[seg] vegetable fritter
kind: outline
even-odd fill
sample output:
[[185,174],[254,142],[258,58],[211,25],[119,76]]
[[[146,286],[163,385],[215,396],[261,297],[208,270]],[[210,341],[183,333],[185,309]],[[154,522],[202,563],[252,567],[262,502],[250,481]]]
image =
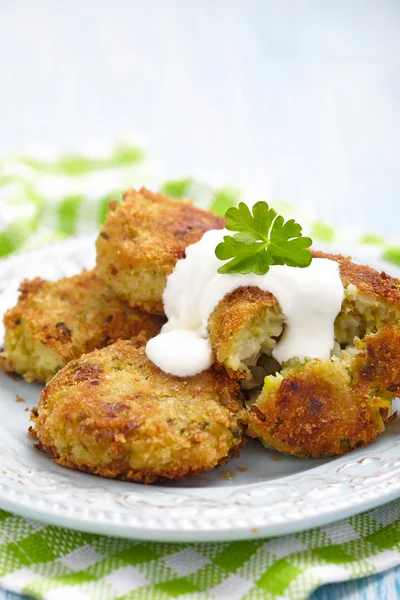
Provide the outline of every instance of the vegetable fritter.
[[[243,287],[236,290],[222,300],[211,315],[209,321],[210,340],[217,363],[228,371],[233,378],[258,378],[260,384],[265,374],[274,373],[281,367],[271,356],[276,340],[282,333],[284,326],[284,317],[277,301],[273,295],[254,287]],[[329,258],[338,262],[340,266],[340,273],[345,292],[345,296],[341,311],[335,321],[335,343],[334,353],[347,346],[353,344],[355,337],[362,338],[367,334],[376,332],[386,324],[400,321],[400,282],[384,273],[380,273],[369,267],[355,264],[350,259],[337,255],[331,255],[320,252],[312,252],[315,257]]]
[[388,324],[377,333],[368,335],[353,348],[343,351],[340,358],[335,357],[331,360],[314,359],[304,364],[286,368],[279,374],[267,376],[261,394],[248,403],[247,422],[249,435],[259,438],[266,447],[288,454],[304,457],[322,457],[342,454],[352,449],[369,444],[384,430],[390,418],[391,401],[400,391],[400,325],[395,326]]
[[144,347],[133,341],[121,341],[71,362],[55,376],[43,391],[38,408],[32,411],[34,426],[30,431],[31,437],[39,439],[38,448],[49,453],[58,464],[108,477],[148,483],[161,479],[179,479],[200,474],[226,462],[230,456],[236,456],[244,443],[241,420],[243,409],[240,387],[225,374],[210,370],[189,378],[180,378],[164,373],[146,358]]
[[330,258],[338,262],[345,295],[341,311],[335,321],[335,344],[330,360],[310,359],[301,365],[296,357],[281,366],[272,356],[272,351],[284,328],[284,317],[274,296],[257,288],[241,287],[225,297],[211,315],[209,321],[210,339],[219,368],[227,371],[233,379],[242,379],[241,384],[249,396],[247,416],[248,434],[261,440],[265,446],[284,453],[304,457],[322,457],[342,454],[354,448],[371,443],[385,428],[390,417],[391,401],[400,390],[400,282],[384,273],[380,273],[368,267],[354,264],[347,258],[314,252],[314,256]]
[[188,201],[175,200],[160,194],[155,194],[143,188],[138,192],[132,189],[125,192],[123,202],[118,208],[111,206],[106,222],[102,227],[96,243],[98,268],[103,279],[115,292],[118,296],[132,305],[154,314],[163,314],[162,294],[166,284],[166,278],[172,271],[178,260],[184,258],[186,247],[198,241],[207,230],[224,228],[224,219],[209,212],[196,207]]
[[141,334],[146,340],[158,334],[163,323],[162,318],[149,315],[122,302],[102,280],[95,271],[85,271],[78,275],[52,282],[37,278],[31,281],[25,280],[20,287],[20,295],[17,305],[5,313],[4,322],[6,331],[4,344],[5,349],[0,356],[0,367],[7,372],[16,372],[24,376],[25,380],[46,382],[62,367],[71,360],[78,358],[83,354],[108,345],[119,339],[127,339]]

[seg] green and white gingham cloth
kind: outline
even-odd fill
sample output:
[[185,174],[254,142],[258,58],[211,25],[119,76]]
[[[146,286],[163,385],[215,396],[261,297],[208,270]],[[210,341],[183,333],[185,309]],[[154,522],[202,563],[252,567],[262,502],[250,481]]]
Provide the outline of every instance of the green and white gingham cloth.
[[[159,190],[175,198],[191,197],[198,205],[223,215],[227,209],[241,200],[253,202],[262,198],[247,198],[245,193],[237,188],[207,184],[190,178],[165,182],[160,176],[160,170],[157,165],[147,160],[142,150],[130,142],[124,142],[107,149],[102,153],[97,148],[95,153],[68,153],[54,158],[54,153],[47,151],[47,158],[42,154],[0,156],[0,259],[11,253],[32,248],[73,235],[80,235],[96,231],[105,218],[110,199],[121,200],[121,192],[128,187],[146,186],[153,190]],[[298,217],[304,229],[316,242],[333,243],[343,248],[361,244],[366,250],[366,254],[400,265],[400,246],[373,234],[354,231],[354,226],[348,231],[338,230],[328,224],[315,219],[313,215],[283,202],[273,200],[273,205],[282,214]]]
[[[210,600],[253,600],[304,599],[320,584],[370,575],[400,564],[400,499],[384,506],[333,524],[284,537],[227,543],[177,544],[132,541],[83,533],[35,522],[0,510],[0,588],[47,600],[164,600],[173,599]],[[121,143],[103,153],[70,154],[50,159],[37,155],[21,155],[0,158],[0,257],[72,235],[94,232],[105,217],[109,200],[120,196],[125,187],[146,185],[175,197],[192,197],[198,204],[223,214],[228,207],[247,197],[235,188],[211,186],[188,179],[163,183],[154,165],[145,159],[143,152],[131,143]],[[337,243],[341,247],[364,243],[367,257],[382,258],[400,265],[400,248],[375,236],[338,232],[328,225],[303,214],[300,221],[316,241]],[[275,202],[274,206],[284,213],[293,211],[293,207]]]
[[168,600],[174,599],[197,600],[276,600],[281,599],[300,600],[307,597],[317,586],[327,582],[341,581],[372,574],[400,563],[400,499],[384,506],[333,524],[283,537],[238,542],[186,544],[138,542],[77,532],[59,527],[48,526],[0,511],[0,585],[7,589],[47,600]]

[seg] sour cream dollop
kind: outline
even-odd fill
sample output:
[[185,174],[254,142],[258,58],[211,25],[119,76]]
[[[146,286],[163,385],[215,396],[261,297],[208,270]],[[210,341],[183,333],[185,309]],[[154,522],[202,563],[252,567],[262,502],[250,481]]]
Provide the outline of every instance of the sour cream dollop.
[[255,286],[274,295],[280,306],[285,318],[284,332],[273,350],[273,357],[281,364],[294,357],[303,361],[306,357],[328,359],[334,344],[334,321],[341,308],[344,292],[337,262],[323,258],[314,258],[309,267],[299,268],[275,265],[265,275],[247,274],[217,274],[221,262],[215,255],[215,248],[223,239],[224,235],[231,235],[227,230],[209,230],[198,242],[186,248],[186,257],[178,262],[174,270],[167,279],[167,284],[163,295],[164,309],[168,320],[159,334],[147,343],[146,352],[149,359],[164,371],[181,377],[192,376],[210,367],[214,361],[208,334],[208,318],[225,295],[242,286]]

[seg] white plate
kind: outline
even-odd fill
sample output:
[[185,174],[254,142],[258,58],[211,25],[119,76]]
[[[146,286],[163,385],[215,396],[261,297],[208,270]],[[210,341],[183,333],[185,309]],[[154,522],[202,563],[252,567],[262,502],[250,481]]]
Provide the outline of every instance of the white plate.
[[[257,442],[250,442],[239,458],[205,476],[184,482],[152,486],[110,480],[74,471],[55,465],[48,456],[36,451],[26,434],[30,415],[25,409],[38,403],[41,387],[0,374],[1,421],[0,426],[0,506],[7,510],[50,523],[96,533],[151,540],[182,541],[230,540],[283,534],[327,523],[376,506],[400,496],[400,423],[397,419],[378,440],[367,448],[354,451],[340,458],[328,460],[304,460],[287,457],[266,450]],[[53,279],[78,272],[84,266],[91,267],[94,261],[93,238],[69,241],[15,257],[0,263],[0,313],[15,303],[18,284],[23,278],[37,276]],[[225,478],[227,468],[234,474],[231,479]],[[24,398],[26,402],[16,402],[16,393]]]

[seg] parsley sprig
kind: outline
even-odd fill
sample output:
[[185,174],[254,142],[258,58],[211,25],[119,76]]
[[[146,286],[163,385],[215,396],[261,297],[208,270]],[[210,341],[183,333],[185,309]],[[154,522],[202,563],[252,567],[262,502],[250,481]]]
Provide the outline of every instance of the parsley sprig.
[[308,237],[302,237],[302,227],[292,219],[285,222],[283,216],[278,216],[276,211],[265,202],[261,201],[254,204],[251,212],[247,205],[242,202],[236,207],[229,208],[225,215],[227,230],[237,232],[232,236],[224,236],[224,241],[216,246],[215,253],[218,259],[225,261],[231,259],[218,269],[218,273],[239,273],[246,274],[252,272],[261,275],[267,273],[271,265],[286,265],[294,267],[307,267],[311,263],[312,255],[307,249],[311,246],[312,240]]

